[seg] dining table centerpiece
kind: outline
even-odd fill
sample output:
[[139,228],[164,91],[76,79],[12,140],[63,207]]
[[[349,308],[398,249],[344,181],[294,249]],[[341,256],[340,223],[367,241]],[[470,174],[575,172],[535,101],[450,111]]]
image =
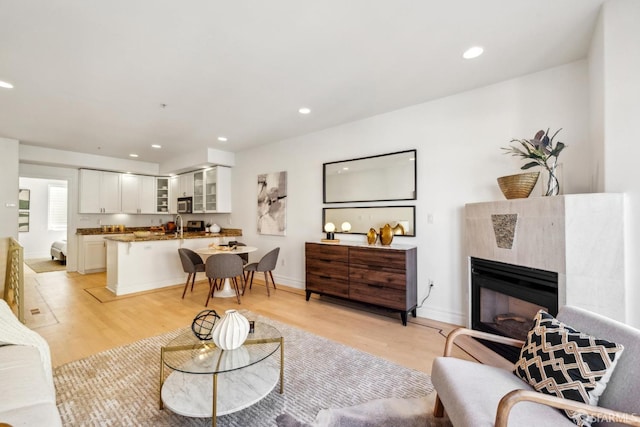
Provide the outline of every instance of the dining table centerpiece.
[[549,136],[549,130],[539,130],[535,135],[533,139],[512,139],[510,143],[515,143],[520,144],[502,148],[506,153],[523,158],[528,161],[520,169],[527,170],[534,167],[541,166],[547,173],[547,179],[545,185],[545,196],[553,196],[559,194],[560,188],[556,172],[558,156],[567,146],[562,142],[554,140],[562,128],[560,128],[551,136]]

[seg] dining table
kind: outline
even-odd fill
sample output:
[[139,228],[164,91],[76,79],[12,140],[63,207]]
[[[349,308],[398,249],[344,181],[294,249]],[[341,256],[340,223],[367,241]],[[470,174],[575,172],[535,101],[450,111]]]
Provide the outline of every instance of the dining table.
[[[250,253],[255,251],[259,248],[250,246],[237,246],[233,247],[225,246],[214,246],[212,247],[207,247],[195,249],[193,250],[200,255],[205,263],[209,256],[219,254],[237,254],[235,255]],[[218,297],[223,298],[236,297],[235,291],[231,286],[229,278],[225,278],[223,285],[223,288],[219,291],[215,291],[214,298]]]

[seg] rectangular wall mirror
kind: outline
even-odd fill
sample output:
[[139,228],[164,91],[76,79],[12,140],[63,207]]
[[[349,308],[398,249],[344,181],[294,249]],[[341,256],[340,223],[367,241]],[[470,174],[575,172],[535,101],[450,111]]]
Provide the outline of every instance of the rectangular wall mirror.
[[417,192],[416,185],[416,149],[399,152],[323,164],[323,203],[359,202],[405,200],[415,200]]
[[388,223],[393,227],[399,224],[401,224],[406,236],[415,236],[415,206],[390,206],[386,207],[367,207],[335,208],[324,208],[322,229],[324,232],[324,224],[331,222],[336,226],[336,233],[343,233],[342,224],[347,221],[351,226],[350,234],[367,234],[370,228],[374,228],[377,231]]

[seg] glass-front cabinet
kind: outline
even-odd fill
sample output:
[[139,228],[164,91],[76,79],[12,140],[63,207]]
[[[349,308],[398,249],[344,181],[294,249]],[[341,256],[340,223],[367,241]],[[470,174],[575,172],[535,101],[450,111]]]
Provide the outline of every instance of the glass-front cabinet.
[[170,190],[169,177],[156,177],[156,213],[169,213],[170,194]]
[[204,182],[205,170],[193,172],[193,196],[192,213],[205,213],[205,203]]
[[216,187],[217,181],[217,167],[207,170],[205,173],[205,183],[206,205],[206,212],[217,212],[217,191]]
[[221,166],[217,166],[205,170],[194,172],[194,180],[193,213],[222,213],[231,212],[231,168]]

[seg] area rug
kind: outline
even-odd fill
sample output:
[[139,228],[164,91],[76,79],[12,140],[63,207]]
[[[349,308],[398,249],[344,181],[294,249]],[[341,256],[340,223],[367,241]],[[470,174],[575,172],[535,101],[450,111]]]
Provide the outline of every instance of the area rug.
[[41,273],[55,271],[59,271],[66,270],[66,265],[57,260],[52,260],[49,258],[38,258],[36,259],[30,259],[24,260],[24,263],[36,273]]
[[[321,409],[353,406],[377,399],[392,398],[420,398],[428,396],[433,390],[429,375],[410,369],[282,323],[242,310],[245,317],[272,324],[280,330],[285,338],[285,393],[280,395],[277,387],[261,401],[239,412],[218,417],[218,426],[250,427],[276,426],[276,417],[285,413],[303,423],[312,423]],[[145,339],[54,368],[54,378],[57,392],[58,406],[65,426],[211,426],[211,418],[188,418],[174,414],[168,409],[158,410],[160,348],[185,329],[181,329],[166,334]]]

